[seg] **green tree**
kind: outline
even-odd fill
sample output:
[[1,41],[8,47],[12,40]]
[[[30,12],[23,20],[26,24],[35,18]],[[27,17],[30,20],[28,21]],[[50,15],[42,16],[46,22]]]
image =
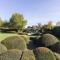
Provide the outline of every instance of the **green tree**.
[[5,21],[4,20],[3,27],[8,28],[9,28],[9,22]]
[[3,22],[1,18],[0,19],[0,27],[4,26],[3,25]]
[[23,30],[25,27],[27,23],[27,22],[24,18],[22,14],[16,13],[14,15],[13,13],[10,19],[10,27],[12,28],[16,28],[20,30]]
[[47,28],[47,29],[51,30],[53,27],[53,25],[51,21],[49,23],[48,21]]

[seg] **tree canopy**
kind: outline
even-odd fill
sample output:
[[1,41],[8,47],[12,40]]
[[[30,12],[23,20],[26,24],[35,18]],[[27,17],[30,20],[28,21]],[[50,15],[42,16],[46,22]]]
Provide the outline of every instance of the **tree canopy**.
[[3,22],[1,18],[0,19],[0,27],[4,26],[3,25]]
[[10,19],[10,27],[12,28],[16,28],[21,30],[24,29],[25,25],[26,27],[27,22],[24,18],[22,14],[16,13],[12,14],[12,15]]

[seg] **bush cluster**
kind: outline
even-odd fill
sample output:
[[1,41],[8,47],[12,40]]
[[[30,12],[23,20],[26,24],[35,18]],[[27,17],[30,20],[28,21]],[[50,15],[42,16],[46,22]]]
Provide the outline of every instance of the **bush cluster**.
[[34,37],[30,40],[28,36],[24,35],[25,36],[18,36],[20,35],[16,36],[12,36],[8,37],[5,39],[1,41],[0,46],[0,60],[60,60],[60,40],[55,36],[51,34],[47,34],[49,33],[45,34],[44,34],[38,37]]

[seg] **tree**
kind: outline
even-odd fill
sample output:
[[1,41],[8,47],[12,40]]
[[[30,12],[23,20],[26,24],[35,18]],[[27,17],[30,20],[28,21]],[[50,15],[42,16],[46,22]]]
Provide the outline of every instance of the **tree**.
[[60,22],[59,20],[56,24],[56,26],[60,26]]
[[53,27],[51,20],[49,23],[48,21],[47,28],[47,29],[51,30]]
[[40,28],[41,30],[42,24],[40,23],[38,23],[38,28]]
[[3,22],[1,18],[0,19],[0,27],[4,26],[3,25]]
[[27,22],[24,18],[22,14],[16,13],[11,15],[13,16],[10,18],[10,27],[12,28],[16,28],[20,30],[23,30],[25,27],[27,23]]
[[4,20],[3,27],[8,28],[9,28],[9,22],[5,21]]
[[47,25],[45,23],[43,26],[42,24],[41,32],[44,33],[47,31]]

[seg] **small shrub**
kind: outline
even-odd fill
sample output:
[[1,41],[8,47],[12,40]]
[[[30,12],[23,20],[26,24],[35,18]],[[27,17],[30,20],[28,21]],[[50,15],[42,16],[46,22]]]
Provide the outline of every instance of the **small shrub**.
[[9,50],[6,52],[0,55],[0,60],[19,60],[21,57],[22,52],[20,50],[12,49],[14,50]]
[[26,44],[24,40],[25,39],[20,38],[22,37],[16,36],[12,36],[7,38],[0,43],[4,44],[8,49],[19,49],[23,50],[26,49]]
[[56,60],[56,59],[52,51],[47,48],[43,47],[39,47],[34,50],[34,51],[36,58],[36,60]]
[[7,51],[7,49],[4,45],[0,43],[0,54],[1,54]]
[[54,36],[50,34],[44,34],[41,38],[41,42],[44,46],[48,46],[56,44],[56,43],[60,41]]
[[35,58],[34,54],[32,50],[25,50],[27,51],[23,51],[23,55],[21,60],[35,60]]

